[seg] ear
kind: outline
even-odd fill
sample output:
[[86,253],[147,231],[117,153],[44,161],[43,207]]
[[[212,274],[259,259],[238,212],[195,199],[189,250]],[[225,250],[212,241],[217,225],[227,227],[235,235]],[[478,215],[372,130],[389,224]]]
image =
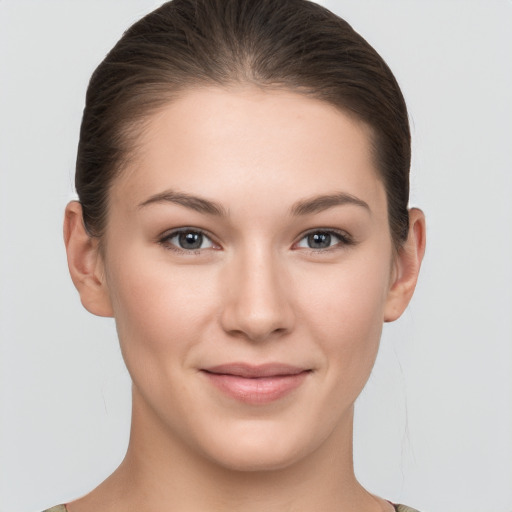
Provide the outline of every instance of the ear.
[[77,201],[72,201],[66,206],[64,222],[64,239],[67,253],[68,265],[72,280],[80,295],[82,304],[87,310],[95,315],[109,317],[114,316],[104,272],[104,263],[99,247],[99,239],[89,235],[85,228],[83,221],[81,204]]
[[421,210],[414,208],[409,211],[409,232],[407,240],[403,246],[399,249],[395,258],[395,262],[392,280],[385,307],[384,322],[391,322],[399,318],[404,311],[412,297],[417,281],[422,260],[425,252],[426,236],[425,216]]

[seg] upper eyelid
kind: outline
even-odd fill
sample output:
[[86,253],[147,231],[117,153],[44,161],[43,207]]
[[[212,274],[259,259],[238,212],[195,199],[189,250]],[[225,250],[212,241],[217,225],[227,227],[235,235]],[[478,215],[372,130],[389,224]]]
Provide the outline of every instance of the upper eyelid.
[[331,228],[314,228],[305,232],[299,236],[293,244],[292,248],[298,245],[305,238],[312,234],[317,233],[325,233],[333,235],[339,239],[339,243],[334,244],[331,246],[324,248],[308,248],[304,247],[294,249],[297,250],[301,249],[304,250],[308,250],[312,252],[327,252],[340,247],[338,246],[346,247],[351,246],[356,244],[356,242],[353,237],[353,236],[344,230],[337,229]]
[[[222,247],[210,233],[204,229],[189,227],[181,227],[179,228],[171,229],[164,232],[156,238],[156,242],[163,247],[185,254],[196,254],[199,252],[211,249],[221,249]],[[174,243],[170,240],[182,233],[186,233],[188,232],[198,233],[200,234],[209,240],[213,247],[190,249],[185,249]]]
[[[185,232],[192,232],[199,233],[206,237],[214,244],[220,247],[222,247],[214,235],[207,230],[191,226],[186,226],[167,230],[161,233],[157,238],[158,243],[163,243],[169,240],[175,236]],[[292,245],[295,245],[303,239],[308,236],[315,233],[327,233],[332,234],[348,242],[354,242],[353,237],[351,234],[344,230],[330,227],[317,227],[306,230],[296,237]]]
[[158,235],[158,240],[162,240],[169,239],[181,233],[185,233],[189,232],[198,233],[206,237],[212,241],[212,242],[217,243],[214,236],[208,231],[201,228],[198,228],[185,226],[185,227],[176,228],[167,230]]
[[319,227],[321,228],[313,228],[306,231],[300,234],[296,239],[296,241],[300,241],[305,237],[311,234],[318,233],[324,233],[333,234],[339,237],[343,238],[352,239],[352,235],[346,231],[341,229],[331,228],[325,228]]

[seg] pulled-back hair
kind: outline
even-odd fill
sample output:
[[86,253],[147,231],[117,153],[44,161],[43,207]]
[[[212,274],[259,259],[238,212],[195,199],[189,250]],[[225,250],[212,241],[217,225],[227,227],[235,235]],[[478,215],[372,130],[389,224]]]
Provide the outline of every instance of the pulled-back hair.
[[92,75],[87,92],[78,148],[75,184],[83,210],[84,224],[91,235],[101,237],[105,228],[110,187],[137,147],[137,138],[149,115],[191,87],[251,84],[263,88],[284,88],[324,101],[364,122],[371,128],[371,143],[376,169],[386,189],[390,229],[396,247],[407,238],[410,154],[410,133],[406,105],[398,85],[390,69],[373,48],[342,19],[321,6],[306,0],[171,0],[144,17],[129,28]]

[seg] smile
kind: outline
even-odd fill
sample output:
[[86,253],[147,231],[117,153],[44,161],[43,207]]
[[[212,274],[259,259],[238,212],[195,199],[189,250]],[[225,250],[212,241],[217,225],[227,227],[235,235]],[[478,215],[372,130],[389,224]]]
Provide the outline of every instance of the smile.
[[284,397],[299,387],[311,372],[311,370],[282,364],[268,364],[256,366],[240,363],[221,365],[201,370],[202,372],[217,389],[238,401],[253,405],[270,403]]

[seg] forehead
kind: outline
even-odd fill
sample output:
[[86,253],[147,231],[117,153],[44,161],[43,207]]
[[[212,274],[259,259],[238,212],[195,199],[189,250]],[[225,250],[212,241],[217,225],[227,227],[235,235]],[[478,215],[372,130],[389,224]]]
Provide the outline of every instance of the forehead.
[[210,87],[187,91],[152,115],[142,133],[133,159],[114,187],[114,193],[132,203],[169,188],[199,195],[214,196],[216,200],[228,201],[242,194],[261,199],[268,198],[269,193],[278,194],[282,203],[293,202],[299,197],[343,191],[358,196],[368,202],[382,200],[383,187],[373,163],[370,130],[366,125],[325,102],[286,90],[264,90],[255,87],[223,88]]

